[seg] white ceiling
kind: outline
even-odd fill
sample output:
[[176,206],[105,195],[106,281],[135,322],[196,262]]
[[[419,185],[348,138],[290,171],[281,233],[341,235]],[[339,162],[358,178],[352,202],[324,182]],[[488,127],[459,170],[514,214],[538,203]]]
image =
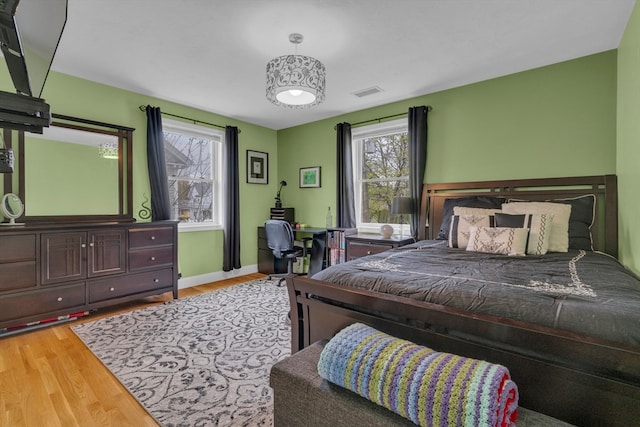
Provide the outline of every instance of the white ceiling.
[[[550,64],[616,48],[636,0],[239,0],[68,0],[68,21],[52,66],[56,71],[186,105],[274,129],[280,129]],[[300,110],[274,106],[265,97],[265,66],[271,58],[295,52],[287,37],[292,32],[300,32],[305,38],[297,53],[318,58],[326,66],[326,101],[318,106]],[[381,88],[383,92],[362,98],[355,97],[352,93],[374,86]]]

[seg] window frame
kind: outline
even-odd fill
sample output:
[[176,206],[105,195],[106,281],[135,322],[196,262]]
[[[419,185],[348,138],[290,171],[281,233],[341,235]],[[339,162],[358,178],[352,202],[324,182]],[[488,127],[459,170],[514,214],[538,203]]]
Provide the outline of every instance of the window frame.
[[[394,133],[408,133],[408,122],[406,118],[402,118],[360,127],[352,128],[352,156],[354,195],[356,226],[359,232],[372,233],[380,233],[380,227],[386,224],[378,223],[366,223],[362,221],[362,186],[365,181],[362,178],[363,159],[362,152],[364,148],[363,139]],[[366,180],[367,182],[380,181],[396,181],[400,180],[405,181],[409,184],[409,175],[397,178],[387,179]],[[401,223],[387,223],[394,228],[394,237],[400,234]],[[403,230],[406,234],[409,219],[406,218],[407,222],[403,222]]]
[[[224,182],[224,163],[225,131],[210,127],[168,119],[162,119],[163,131],[204,138],[211,141],[212,174],[211,178],[213,199],[212,214],[212,218],[219,218],[219,222],[178,222],[178,232],[184,232],[222,230],[224,227],[224,203],[226,203],[223,196]],[[215,203],[215,201],[220,201],[220,203]]]

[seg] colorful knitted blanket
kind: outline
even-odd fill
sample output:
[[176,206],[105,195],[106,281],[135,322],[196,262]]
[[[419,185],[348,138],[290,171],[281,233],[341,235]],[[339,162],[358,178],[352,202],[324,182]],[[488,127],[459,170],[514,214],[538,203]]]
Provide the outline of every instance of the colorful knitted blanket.
[[440,352],[388,335],[368,326],[356,322],[341,331],[325,345],[318,363],[318,369],[320,376],[331,382],[346,388],[422,426],[516,426],[518,391],[506,367],[488,362]]

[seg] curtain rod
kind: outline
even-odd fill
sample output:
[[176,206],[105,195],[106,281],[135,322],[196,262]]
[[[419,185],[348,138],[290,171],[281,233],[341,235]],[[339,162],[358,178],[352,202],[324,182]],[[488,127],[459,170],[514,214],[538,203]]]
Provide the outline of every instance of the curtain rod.
[[[408,114],[408,112],[402,112],[404,113],[400,113],[372,119],[354,123],[351,124],[352,127],[367,123],[376,122],[376,120],[379,124],[382,120],[403,116]],[[431,111],[433,109],[429,104],[427,107],[426,105],[427,111]],[[333,130],[337,129],[336,125]]]
[[[226,126],[219,125],[195,119],[170,113],[165,112],[161,110],[161,114],[164,115],[189,121],[194,123],[195,124],[199,123],[202,124],[215,127],[222,129],[226,129]],[[142,111],[146,111],[146,106],[140,104],[139,109]],[[242,133],[240,129],[238,129],[238,133]]]

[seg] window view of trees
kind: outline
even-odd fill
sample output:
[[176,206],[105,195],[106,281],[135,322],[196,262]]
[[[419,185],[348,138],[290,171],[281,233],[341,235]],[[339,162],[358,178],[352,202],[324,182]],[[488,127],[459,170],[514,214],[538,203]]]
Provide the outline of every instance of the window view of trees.
[[214,177],[218,176],[215,170],[219,163],[216,158],[218,151],[214,148],[215,142],[207,138],[168,131],[164,131],[165,159],[169,184],[169,189],[172,211],[172,218],[186,223],[209,222],[219,222],[219,218],[215,218],[216,212],[213,207],[217,197],[214,193]]
[[360,144],[361,162],[361,171],[360,182],[362,195],[361,216],[361,223],[385,223],[394,222],[394,218],[390,218],[390,211],[393,198],[401,196],[409,196],[409,189],[408,136],[407,131],[379,136],[366,138],[356,141]]

